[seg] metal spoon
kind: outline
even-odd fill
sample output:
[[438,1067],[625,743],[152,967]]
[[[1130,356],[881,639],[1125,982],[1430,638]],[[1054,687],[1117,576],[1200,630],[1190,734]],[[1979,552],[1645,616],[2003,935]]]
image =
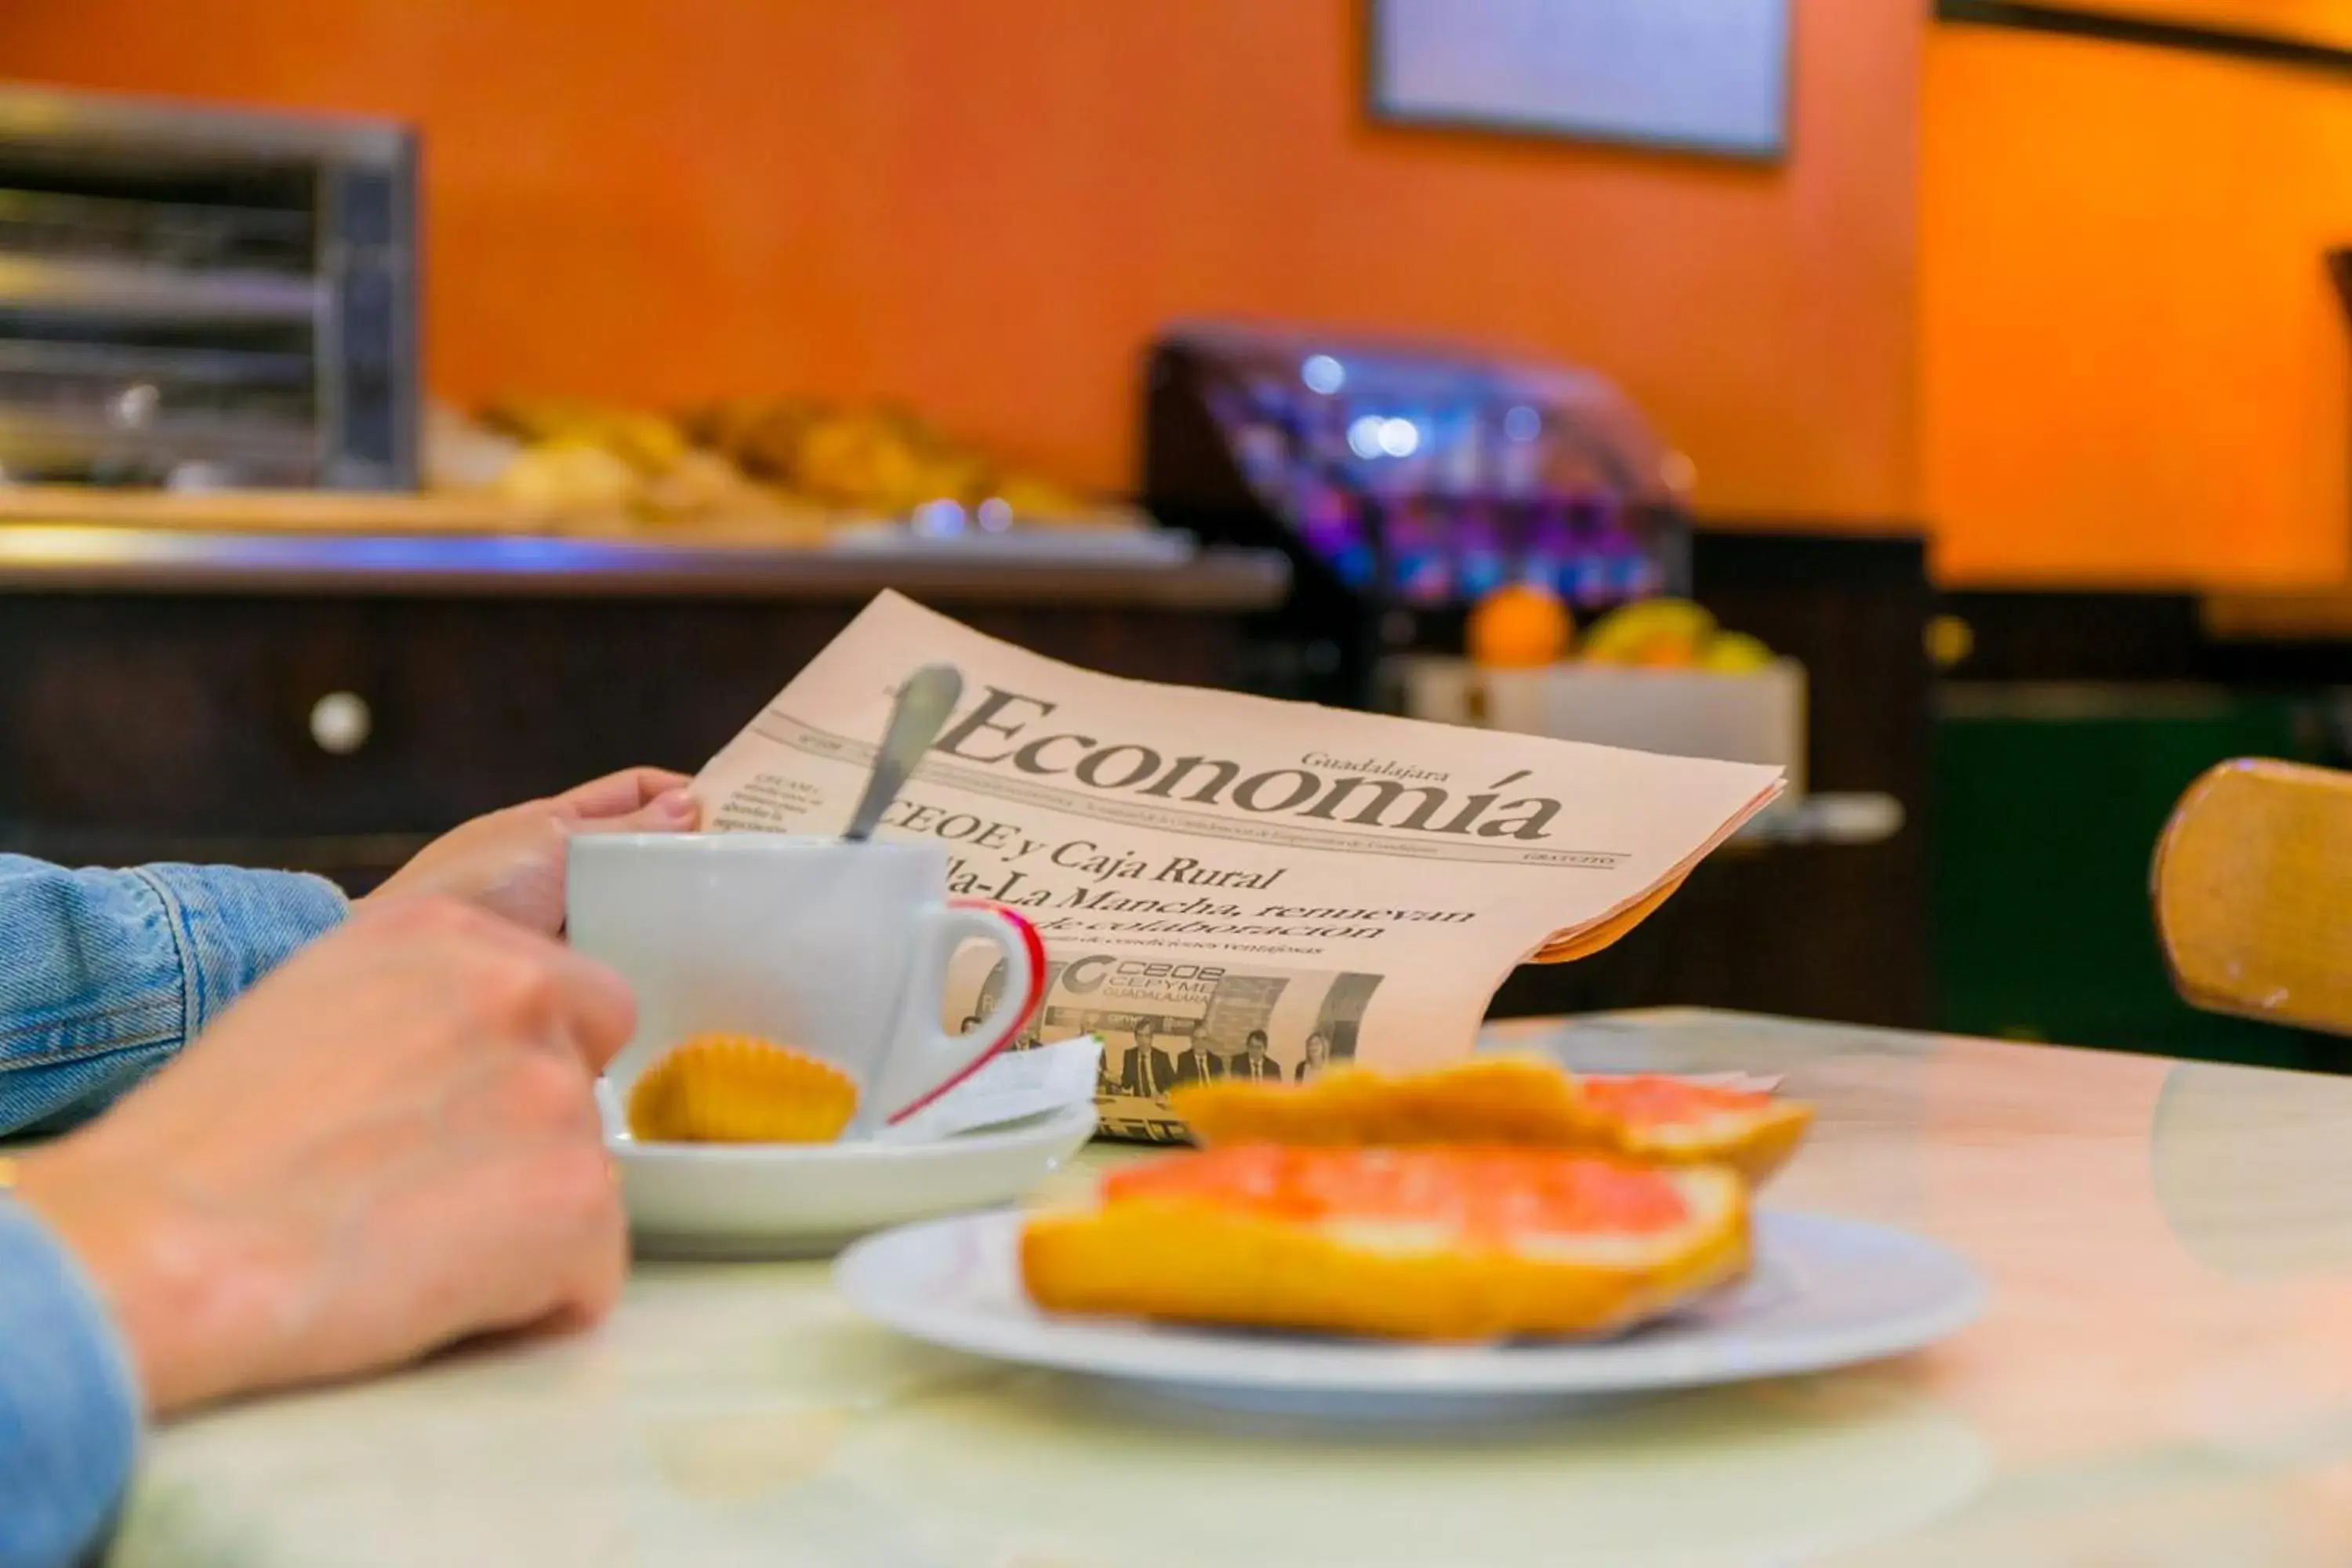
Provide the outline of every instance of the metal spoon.
[[867,840],[946,723],[963,689],[961,674],[954,667],[935,664],[918,670],[906,681],[897,698],[867,784],[844,837],[849,842]]

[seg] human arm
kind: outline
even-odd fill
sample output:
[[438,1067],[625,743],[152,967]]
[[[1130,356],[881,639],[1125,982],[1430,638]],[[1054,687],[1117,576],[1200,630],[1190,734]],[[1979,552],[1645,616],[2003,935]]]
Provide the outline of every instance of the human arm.
[[[340,890],[318,877],[222,867],[153,865],[124,870],[73,870],[21,857],[0,855],[0,1136],[60,1129],[94,1113],[171,1058],[274,967],[343,920],[349,909]],[[432,894],[457,899],[550,935],[562,925],[564,846],[575,832],[682,831],[696,820],[682,774],[639,767],[472,820],[429,844],[364,901],[373,905]]]
[[366,901],[379,903],[425,894],[455,898],[534,931],[553,934],[562,930],[567,840],[578,833],[681,832],[695,827],[698,810],[687,794],[688,777],[663,770],[639,767],[605,776],[555,796],[524,803],[473,819],[428,845],[371,894]]
[[0,1568],[50,1568],[70,1561],[110,1519],[131,1473],[139,1433],[140,1396],[127,1361],[91,1280],[56,1237],[23,1207],[0,1195]]
[[0,1137],[89,1113],[123,1092],[181,1048],[267,972],[344,918],[347,904],[335,887],[318,878],[228,868],[158,865],[126,870],[72,870],[17,856],[0,856]]
[[[84,1542],[119,1499],[140,1414],[161,1417],[223,1397],[381,1370],[474,1332],[593,1321],[616,1298],[625,1267],[625,1229],[593,1096],[593,1079],[634,1027],[634,1009],[619,980],[552,942],[445,900],[422,899],[357,912],[349,925],[289,963],[152,1079],[89,1127],[22,1156],[16,1167],[18,1206],[1,1214],[0,1284],[0,1568],[60,1561],[54,1542]],[[50,1500],[18,1520],[18,1477]]]

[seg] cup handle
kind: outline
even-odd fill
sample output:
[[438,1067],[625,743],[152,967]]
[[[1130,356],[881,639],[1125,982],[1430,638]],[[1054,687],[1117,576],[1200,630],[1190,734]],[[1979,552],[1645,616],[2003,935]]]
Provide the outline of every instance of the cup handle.
[[920,963],[929,973],[942,976],[961,943],[972,939],[994,945],[1007,965],[1007,983],[991,1011],[969,1032],[950,1035],[939,1026],[937,999],[913,1037],[891,1055],[885,1070],[892,1094],[884,1103],[903,1098],[905,1102],[885,1118],[886,1124],[900,1123],[962,1082],[1009,1043],[1043,1001],[1045,963],[1042,941],[1027,919],[1007,908],[979,901],[963,901],[929,913]]

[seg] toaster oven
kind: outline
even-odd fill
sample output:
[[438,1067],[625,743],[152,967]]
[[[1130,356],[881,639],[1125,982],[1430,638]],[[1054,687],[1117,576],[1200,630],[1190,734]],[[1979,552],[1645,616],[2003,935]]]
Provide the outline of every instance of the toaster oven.
[[133,485],[407,489],[416,484],[418,430],[416,137],[396,123],[264,113],[0,83],[0,474],[11,480]]

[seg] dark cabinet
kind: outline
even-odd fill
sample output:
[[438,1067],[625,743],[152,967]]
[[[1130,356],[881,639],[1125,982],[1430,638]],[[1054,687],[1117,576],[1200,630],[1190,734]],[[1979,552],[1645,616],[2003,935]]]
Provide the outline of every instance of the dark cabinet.
[[[400,862],[422,839],[467,816],[639,762],[692,771],[735,733],[857,611],[864,595],[824,599],[429,596],[0,593],[0,848],[85,863],[210,858],[318,869],[361,887]],[[1126,676],[1224,685],[1237,664],[1238,610],[1106,602],[973,603],[934,593],[929,602],[982,630],[1053,656]]]
[[1494,1011],[1507,1016],[1622,1007],[1702,1005],[1909,1027],[1929,1027],[1935,1017],[1931,880],[1933,689],[1926,631],[1934,608],[1923,541],[1912,535],[1701,530],[1694,539],[1695,595],[1727,626],[1755,635],[1807,667],[1810,790],[1890,795],[1902,807],[1902,829],[1880,842],[1728,846],[1698,868],[1683,890],[1615,947],[1576,965],[1521,967],[1503,987]]

